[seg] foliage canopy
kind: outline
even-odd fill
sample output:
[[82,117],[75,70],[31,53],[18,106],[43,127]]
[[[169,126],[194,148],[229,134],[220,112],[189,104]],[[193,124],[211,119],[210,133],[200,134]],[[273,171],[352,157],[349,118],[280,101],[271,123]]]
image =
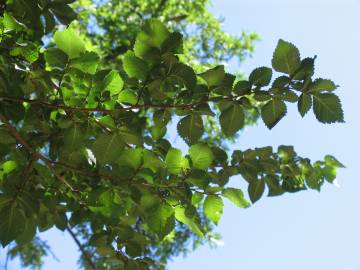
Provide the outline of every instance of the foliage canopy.
[[[220,62],[252,50],[251,42],[256,37],[244,34],[242,40],[218,30],[219,25],[206,9],[206,1],[160,1],[115,1],[111,5],[97,3],[97,9],[91,10],[90,1],[54,0],[9,0],[0,5],[0,218],[0,242],[2,246],[13,245],[9,256],[20,256],[24,265],[41,266],[40,258],[48,248],[36,235],[53,227],[70,232],[82,253],[82,266],[86,269],[163,269],[169,256],[185,252],[191,239],[195,245],[218,237],[212,230],[221,217],[225,198],[240,208],[246,208],[260,199],[267,190],[268,197],[309,189],[319,190],[325,182],[334,182],[337,168],[344,166],[329,154],[323,160],[314,162],[297,155],[292,146],[267,147],[230,151],[222,144],[225,139],[234,139],[237,132],[260,116],[270,130],[286,115],[288,105],[295,102],[302,117],[311,109],[321,123],[344,122],[339,98],[334,93],[337,87],[330,79],[314,78],[314,58],[301,58],[299,51],[293,44],[280,39],[273,55],[272,66],[256,68],[247,79],[227,73]],[[178,133],[189,146],[188,152],[179,150],[169,141],[168,128],[174,124]],[[232,176],[239,176],[248,183],[247,197],[240,189],[227,185]],[[189,31],[192,24],[198,25],[199,33],[190,36]],[[93,16],[101,29],[89,30]],[[79,20],[67,27],[77,16],[75,11],[80,12]],[[192,11],[197,7],[201,16]],[[125,15],[117,16],[123,10]]]

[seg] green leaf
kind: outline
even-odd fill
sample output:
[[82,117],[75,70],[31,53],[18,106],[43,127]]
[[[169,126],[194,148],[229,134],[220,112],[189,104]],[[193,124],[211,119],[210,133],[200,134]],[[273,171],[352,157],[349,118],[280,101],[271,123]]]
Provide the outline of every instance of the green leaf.
[[118,160],[118,164],[121,166],[125,166],[130,167],[135,170],[139,168],[141,166],[142,160],[142,149],[140,148],[136,148],[134,149],[127,149],[123,151],[122,152]]
[[317,79],[311,84],[309,88],[309,92],[313,93],[323,91],[334,91],[337,87],[333,81],[327,79],[323,79],[319,78],[320,79]]
[[0,144],[15,144],[16,140],[4,129],[1,129],[0,127]]
[[214,68],[206,71],[206,72],[199,74],[200,77],[204,79],[207,83],[208,86],[211,87],[216,86],[221,84],[224,79],[225,75],[225,73],[224,66],[222,65]]
[[141,32],[138,34],[136,39],[137,41],[147,45],[147,46],[159,48],[159,50],[166,39],[167,39],[170,33],[169,32],[164,24],[158,20],[154,19],[150,19],[145,22]]
[[341,104],[339,99],[335,94],[327,93],[319,93],[313,95],[313,110],[316,117],[320,122],[325,123],[344,122],[344,118],[342,109]]
[[265,86],[269,84],[271,80],[272,76],[272,69],[271,69],[267,67],[260,67],[258,68],[257,68],[253,71],[252,72],[249,77],[249,82],[254,85],[259,86]]
[[200,115],[196,114],[192,114],[183,118],[179,121],[177,126],[177,130],[179,134],[184,140],[186,143],[191,144],[196,143],[201,137],[204,131],[204,128],[202,119]]
[[162,138],[164,136],[165,136],[167,129],[165,126],[154,126],[150,128],[150,132],[152,137],[153,137],[154,140],[158,140]]
[[3,162],[0,166],[0,180],[3,180],[4,176],[10,173],[17,168],[17,164],[16,161],[12,160],[10,160]]
[[263,180],[253,180],[255,181],[251,181],[248,187],[248,191],[251,202],[254,203],[260,199],[265,189],[265,181]]
[[223,212],[223,207],[224,205],[222,200],[219,196],[213,195],[208,195],[205,200],[204,203],[203,207],[205,216],[216,224],[217,224],[221,217]]
[[68,61],[68,58],[66,54],[61,50],[57,48],[50,48],[46,50],[45,49],[44,56],[47,66],[51,69],[54,68],[57,68],[64,69]]
[[245,95],[249,93],[251,89],[251,84],[247,81],[241,80],[243,81],[239,81],[234,85],[233,90],[233,92],[238,95]]
[[128,104],[135,105],[137,103],[138,99],[137,95],[131,90],[126,89],[122,91],[121,91],[118,96],[118,101],[122,103],[126,103]]
[[232,103],[231,106],[221,113],[220,118],[220,123],[222,130],[225,135],[229,137],[232,136],[239,130],[244,126],[245,118],[243,110],[241,106],[237,103]]
[[327,166],[329,166],[337,168],[344,168],[346,167],[333,156],[331,155],[326,155],[324,159]]
[[261,109],[261,116],[264,122],[269,129],[272,129],[285,115],[287,111],[286,104],[282,101],[278,99],[274,98],[273,99],[265,104]]
[[168,150],[165,160],[166,165],[169,172],[173,174],[178,174],[182,172],[184,170],[190,167],[187,159],[186,158],[182,156],[182,154],[181,150],[174,148],[172,148]]
[[4,247],[17,238],[23,231],[25,227],[25,223],[26,223],[25,217],[22,211],[16,207],[15,203],[13,203],[8,207],[4,207],[0,212],[0,242],[2,245]]
[[70,23],[75,19],[77,15],[74,10],[65,3],[54,2],[50,2],[49,4],[49,8],[52,12],[57,18],[60,22],[66,25]]
[[124,142],[122,138],[119,134],[101,134],[95,141],[93,145],[92,149],[96,158],[97,163],[102,164],[115,161],[118,156],[124,147]]
[[316,57],[312,58],[305,58],[301,61],[301,65],[299,69],[297,70],[295,75],[293,77],[294,80],[302,80],[313,76],[314,74],[314,62],[316,58]]
[[150,213],[147,219],[147,224],[149,225],[150,229],[154,231],[159,236],[160,240],[161,240],[173,230],[175,225],[174,212],[173,208],[168,204],[166,203],[161,203],[151,210],[151,215]]
[[68,152],[72,152],[79,149],[81,146],[84,139],[83,135],[84,135],[79,125],[75,124],[75,125],[65,131],[64,136],[64,147]]
[[70,59],[76,58],[80,56],[80,54],[85,52],[85,46],[83,42],[75,32],[71,29],[64,29],[66,30],[56,32],[54,36],[54,41],[58,47],[60,49],[66,53]]
[[250,206],[250,204],[245,198],[243,193],[240,189],[232,188],[227,188],[222,191],[222,195],[228,199],[238,207],[241,208],[246,208]]
[[132,51],[128,51],[124,56],[123,61],[123,66],[125,71],[129,77],[133,77],[138,79],[141,80],[145,80],[149,71],[149,69],[147,63],[141,59],[136,56],[135,55]]
[[85,52],[79,57],[72,60],[71,65],[71,66],[76,68],[80,70],[85,73],[94,74],[95,74],[100,61],[99,57],[96,53],[92,52]]
[[179,221],[188,226],[189,226],[190,229],[199,236],[203,238],[204,236],[204,234],[199,227],[198,223],[193,219],[195,218],[189,218],[189,217],[185,215],[185,208],[181,206],[177,206],[175,209],[175,218]]
[[36,227],[35,220],[33,219],[27,218],[26,220],[25,227],[23,231],[16,239],[16,243],[19,244],[24,244],[28,243],[35,237],[36,233],[37,225]]
[[196,75],[193,69],[190,67],[186,65],[181,63],[176,63],[178,64],[175,64],[171,71],[171,73],[170,75],[176,78],[181,80],[189,90],[192,90],[196,85],[196,79],[197,81]]
[[310,109],[312,105],[312,99],[310,95],[305,93],[304,93],[300,95],[298,103],[298,110],[301,116],[304,117],[304,116]]
[[110,92],[111,95],[114,95],[119,94],[122,89],[124,85],[124,83],[118,72],[114,70],[112,70],[106,75],[103,81],[103,89]]
[[274,52],[272,61],[272,65],[273,67],[276,71],[285,73],[291,75],[295,73],[300,66],[301,63],[299,50],[292,44],[281,39],[280,39]]
[[214,156],[211,150],[207,145],[203,144],[197,144],[190,147],[189,151],[190,159],[191,157],[193,167],[200,170],[207,170],[208,168],[211,164],[214,158]]

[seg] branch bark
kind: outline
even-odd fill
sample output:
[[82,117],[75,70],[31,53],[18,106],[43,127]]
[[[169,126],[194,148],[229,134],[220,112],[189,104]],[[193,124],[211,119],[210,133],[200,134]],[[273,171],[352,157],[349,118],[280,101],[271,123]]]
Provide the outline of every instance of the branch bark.
[[92,260],[90,255],[86,250],[79,240],[75,234],[71,229],[69,225],[67,225],[66,229],[73,239],[79,248],[85,259],[91,267],[94,270],[96,270],[96,266],[94,262]]
[[58,173],[53,166],[52,161],[38,152],[25,140],[23,138],[17,130],[12,126],[8,120],[4,115],[0,113],[0,120],[5,126],[13,137],[14,137],[16,141],[28,150],[35,158],[40,160],[44,162],[45,164],[51,171],[58,180],[63,183],[73,192],[75,192],[74,188],[68,183],[64,177],[59,174]]

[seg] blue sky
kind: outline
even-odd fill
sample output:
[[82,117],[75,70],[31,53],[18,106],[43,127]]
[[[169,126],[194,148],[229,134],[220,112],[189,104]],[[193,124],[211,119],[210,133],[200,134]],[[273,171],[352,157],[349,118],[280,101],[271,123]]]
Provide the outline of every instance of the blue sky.
[[[317,269],[336,270],[340,269],[360,270],[360,216],[358,211],[360,204],[360,183],[358,175],[360,126],[357,109],[360,98],[359,83],[358,85],[360,56],[359,50],[360,38],[358,28],[360,24],[360,0],[304,0],[300,1],[278,0],[215,0],[211,10],[218,16],[225,17],[224,29],[235,34],[243,31],[254,31],[260,34],[262,40],[256,44],[254,56],[239,67],[232,63],[227,67],[231,70],[240,70],[247,74],[253,69],[259,66],[270,66],[273,51],[279,38],[292,42],[300,49],[302,56],[318,56],[316,63],[316,74],[320,77],[333,79],[340,87],[337,92],[343,102],[346,124],[324,125],[317,122],[311,112],[302,119],[296,111],[296,105],[290,106],[287,116],[272,130],[268,131],[262,122],[244,131],[234,146],[236,150],[271,145],[275,147],[281,144],[294,145],[297,153],[315,160],[329,153],[335,156],[348,167],[338,172],[339,187],[326,185],[320,193],[313,191],[299,193],[273,198],[263,198],[251,208],[242,211],[227,203],[217,230],[222,236],[224,245],[214,249],[204,246],[184,258],[178,258],[169,264],[169,270],[197,269],[256,270],[270,269],[275,270],[307,270]],[[46,261],[44,270],[76,269],[77,248],[65,234],[51,232],[44,233],[44,238],[48,240],[60,262],[55,261],[50,256]],[[244,187],[241,178],[233,178],[232,185]],[[16,263],[10,263],[8,270],[20,269]]]

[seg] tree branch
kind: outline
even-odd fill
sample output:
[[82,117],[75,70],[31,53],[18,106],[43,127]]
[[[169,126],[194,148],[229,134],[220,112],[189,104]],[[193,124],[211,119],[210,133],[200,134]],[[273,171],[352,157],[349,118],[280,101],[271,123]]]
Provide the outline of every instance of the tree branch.
[[[139,104],[126,107],[123,107],[111,110],[107,109],[95,108],[87,108],[73,107],[62,105],[52,104],[45,101],[35,99],[33,100],[24,98],[4,96],[0,96],[0,100],[22,103],[25,102],[33,105],[37,105],[50,108],[57,109],[61,109],[65,111],[80,112],[84,112],[88,113],[93,112],[97,112],[110,114],[116,111],[130,111],[138,109],[154,108],[163,109],[179,108],[182,109],[191,109],[199,105],[206,104],[210,102],[216,101],[217,97],[212,98],[194,103],[186,104]],[[224,96],[220,98],[224,100],[235,101],[235,97],[228,96]]]
[[17,130],[10,124],[8,120],[4,115],[0,113],[0,120],[5,126],[9,131],[10,133],[15,139],[18,143],[22,145],[37,159],[42,160],[45,164],[51,171],[58,180],[66,185],[72,192],[76,192],[72,186],[68,183],[64,177],[57,173],[53,166],[52,161],[38,152],[34,150],[32,146],[25,140],[23,138]]
[[81,243],[75,234],[71,229],[69,225],[67,225],[66,229],[69,233],[79,248],[85,259],[91,267],[94,270],[96,270],[96,266],[94,262],[92,260],[90,255]]

